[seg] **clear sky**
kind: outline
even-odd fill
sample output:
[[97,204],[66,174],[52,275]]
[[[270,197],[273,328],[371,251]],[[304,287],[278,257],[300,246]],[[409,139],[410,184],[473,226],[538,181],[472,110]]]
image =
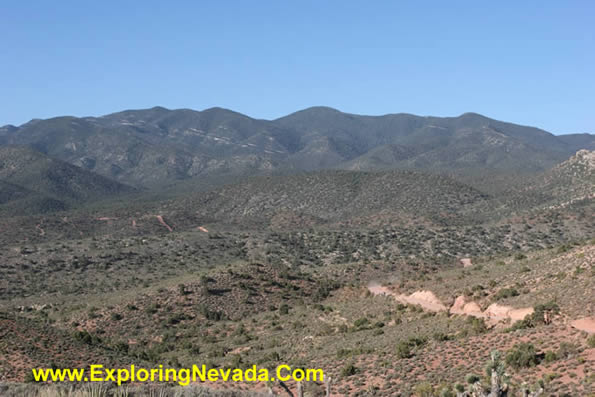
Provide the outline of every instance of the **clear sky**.
[[376,114],[405,112],[423,115],[452,116],[471,111],[502,120],[540,127],[555,133],[595,132],[595,1],[347,1],[263,1],[123,1],[6,1],[0,3],[0,124],[20,124],[32,118],[45,118],[60,115],[99,115],[126,109],[156,106],[201,109],[216,106],[229,108],[257,118],[275,118],[309,106],[326,105],[351,113]]

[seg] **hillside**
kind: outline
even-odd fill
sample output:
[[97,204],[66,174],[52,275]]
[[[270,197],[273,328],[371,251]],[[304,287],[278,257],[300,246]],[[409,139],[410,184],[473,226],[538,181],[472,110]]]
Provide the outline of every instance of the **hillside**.
[[580,134],[570,134],[562,135],[558,136],[559,139],[578,149],[595,150],[595,137],[591,134],[585,133]]
[[89,172],[65,162],[53,159],[41,153],[26,147],[10,146],[0,146],[0,182],[2,189],[0,196],[0,205],[6,214],[46,212],[57,209],[62,210],[74,205],[81,204],[116,196],[134,191],[134,189],[96,174]]
[[565,161],[544,172],[530,177],[519,178],[517,181],[501,184],[508,187],[506,191],[499,195],[510,207],[522,207],[527,209],[550,208],[562,208],[573,204],[590,206],[595,193],[595,151],[581,150]]
[[272,121],[255,119],[227,109],[215,108],[199,111],[184,109],[172,110],[157,107],[143,110],[129,110],[100,117],[60,117],[44,120],[33,120],[19,127],[7,126],[0,129],[0,144],[28,145],[45,154],[121,182],[137,186],[156,187],[182,180],[256,175],[337,168],[355,170],[419,169],[446,172],[478,172],[490,170],[534,172],[543,171],[562,161],[579,150],[592,148],[594,140],[591,134],[555,136],[543,130],[498,121],[473,113],[466,113],[458,117],[423,117],[406,114],[390,114],[382,116],[365,116],[343,113],[334,109],[321,107],[309,108]]
[[[32,395],[57,392],[68,385],[22,385],[31,366],[84,367],[93,364],[183,367],[198,363],[216,369],[256,366],[273,369],[277,364],[321,368],[333,379],[333,396],[453,396],[457,382],[468,389],[490,384],[485,369],[494,349],[500,352],[502,370],[509,374],[510,395],[517,395],[526,381],[552,395],[589,395],[593,392],[595,364],[594,256],[595,152],[580,147],[591,147],[591,135],[554,136],[538,129],[500,122],[472,113],[446,119],[408,115],[357,116],[326,108],[311,108],[274,121],[258,120],[219,107],[200,112],[155,108],[87,118],[61,117],[0,129],[0,246],[0,360],[0,395]],[[269,387],[283,396],[280,383],[230,384],[208,382],[182,391],[166,385],[136,385],[103,393],[135,395],[189,393],[213,395],[215,389],[234,387],[247,392],[220,394],[253,396]],[[306,396],[324,396],[322,382],[305,382]]]
[[[414,171],[357,172],[353,171],[321,171],[302,174],[244,178],[240,180],[217,181],[221,186],[196,190],[186,182],[163,191],[141,192],[134,195],[120,196],[121,200],[110,200],[79,206],[67,215],[52,215],[31,205],[31,213],[42,212],[48,214],[36,216],[17,216],[23,213],[8,209],[8,205],[18,205],[21,201],[11,199],[28,194],[38,200],[38,207],[64,209],[64,203],[11,184],[3,192],[5,212],[0,230],[11,231],[0,234],[0,241],[9,244],[31,240],[35,241],[107,235],[122,236],[157,235],[174,231],[192,231],[199,227],[220,231],[279,231],[320,229],[352,233],[396,226],[407,229],[423,228],[435,231],[440,228],[450,228],[460,235],[456,228],[470,228],[474,242],[470,245],[481,252],[487,246],[499,247],[537,247],[580,237],[593,226],[589,214],[593,209],[593,171],[583,165],[586,151],[580,153],[546,173],[519,177],[499,174],[480,177],[451,177]],[[481,236],[473,228],[483,228]],[[499,228],[506,228],[502,235]]]
[[[0,352],[22,359],[0,362],[6,380],[23,379],[23,357],[33,363],[46,363],[61,354],[51,349],[30,353],[25,345],[9,343],[21,333],[33,334],[45,318],[54,324],[44,334],[66,335],[81,331],[101,340],[90,347],[62,336],[58,343],[69,343],[70,357],[81,357],[78,366],[86,366],[101,349],[123,351],[132,359],[183,367],[199,361],[218,368],[256,364],[271,369],[280,362],[295,366],[310,365],[321,368],[334,379],[335,396],[352,396],[370,389],[384,395],[418,391],[423,387],[435,390],[464,381],[471,373],[482,379],[483,368],[493,350],[499,350],[505,359],[513,390],[518,391],[525,380],[541,380],[548,393],[586,395],[592,392],[591,372],[595,363],[592,328],[585,328],[594,314],[592,303],[594,245],[589,242],[530,252],[525,255],[505,255],[494,257],[474,257],[469,265],[460,264],[436,270],[427,262],[402,258],[392,264],[380,259],[329,264],[323,267],[276,265],[242,261],[209,270],[187,269],[187,275],[166,282],[155,280],[147,284],[120,281],[121,273],[112,271],[103,295],[81,288],[76,299],[56,300],[56,296],[30,296],[25,304],[16,301],[3,309],[12,317],[0,317],[8,326]],[[175,244],[180,264],[194,255],[187,247],[201,247],[186,240]],[[521,343],[531,344],[530,363],[511,359]],[[527,314],[526,321],[516,321],[506,316],[512,309]],[[109,286],[125,283],[133,289],[126,293],[110,290]],[[161,274],[160,270],[144,262],[142,274]],[[483,317],[473,311],[474,306],[485,312],[490,307],[494,314]],[[467,303],[462,312],[457,309],[462,295]],[[90,261],[78,269],[97,267]],[[137,249],[147,244],[139,241],[132,248]],[[540,310],[551,310],[546,318]],[[264,385],[242,385],[251,388],[258,388]],[[41,298],[46,306],[35,304]],[[569,287],[575,294],[564,294]],[[531,316],[537,310],[542,316]]]
[[595,151],[580,150],[571,158],[556,166],[545,174],[539,181],[541,190],[548,193],[557,200],[559,205],[568,205],[570,202],[595,198]]
[[432,221],[462,219],[472,212],[487,205],[487,196],[467,186],[445,177],[415,172],[400,171],[372,173],[337,171],[324,171],[300,175],[260,177],[195,195],[184,200],[183,207],[196,209],[198,215],[226,222],[237,220],[258,220],[279,221],[283,218],[300,218],[318,223],[346,222],[359,218],[383,218],[387,224],[391,220],[416,218]]

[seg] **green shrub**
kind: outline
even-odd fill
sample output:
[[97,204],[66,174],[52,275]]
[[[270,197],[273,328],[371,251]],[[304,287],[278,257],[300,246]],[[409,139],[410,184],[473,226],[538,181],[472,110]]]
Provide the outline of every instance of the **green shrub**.
[[348,377],[354,375],[359,371],[352,363],[348,363],[347,365],[343,367],[341,371],[341,375],[344,377]]
[[432,336],[432,337],[435,341],[439,341],[439,342],[443,341],[447,341],[451,339],[452,338],[448,335],[441,332],[435,332]]
[[510,366],[516,369],[526,368],[529,367],[533,367],[539,364],[539,359],[536,353],[535,348],[532,344],[528,343],[519,343],[514,346],[511,350],[509,350],[506,356],[506,363]]
[[466,382],[469,384],[474,384],[480,381],[480,377],[478,375],[472,374],[468,374],[466,377]]
[[552,316],[559,313],[559,306],[554,302],[548,302],[548,303],[536,305],[533,313],[526,316],[523,320],[518,320],[507,330],[512,331],[520,329],[533,328],[540,325],[543,325],[549,322]]
[[569,358],[578,354],[578,347],[575,345],[571,343],[567,342],[561,342],[557,354],[560,358]]
[[558,359],[558,355],[553,351],[548,351],[545,353],[544,360],[546,363],[550,363],[555,361]]
[[415,392],[416,396],[423,397],[433,397],[434,395],[434,390],[432,385],[428,382],[424,382],[419,384],[415,387]]
[[519,295],[519,293],[516,289],[512,288],[503,288],[498,291],[493,297],[497,300],[506,299],[504,298],[514,297]]
[[397,348],[397,357],[402,359],[407,358],[409,358],[413,356],[409,343],[405,342],[406,341],[402,341],[398,343]]
[[479,318],[470,316],[466,318],[466,322],[471,325],[471,329],[474,334],[481,334],[486,333],[488,329],[483,318]]
[[110,316],[111,320],[115,321],[119,321],[123,318],[121,314],[116,312],[112,312]]
[[82,331],[76,331],[73,335],[75,339],[89,345],[97,345],[101,343],[101,339],[95,335],[91,335],[88,331],[84,330]]

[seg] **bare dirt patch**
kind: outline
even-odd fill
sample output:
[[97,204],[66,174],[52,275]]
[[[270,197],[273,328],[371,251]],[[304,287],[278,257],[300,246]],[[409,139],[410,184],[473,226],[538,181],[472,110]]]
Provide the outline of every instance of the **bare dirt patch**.
[[467,268],[472,266],[472,263],[471,258],[461,258],[460,261],[464,268]]
[[374,295],[386,295],[394,297],[398,301],[404,304],[418,305],[428,311],[436,312],[447,311],[447,307],[437,298],[433,292],[425,290],[426,291],[417,291],[409,295],[395,293],[389,289],[389,288],[373,282],[368,285],[368,290]]
[[571,322],[571,326],[576,329],[590,333],[595,333],[595,317],[588,317],[586,318],[578,319]]
[[173,228],[165,222],[162,215],[156,215],[156,217],[160,224],[167,228],[169,232],[173,232]]

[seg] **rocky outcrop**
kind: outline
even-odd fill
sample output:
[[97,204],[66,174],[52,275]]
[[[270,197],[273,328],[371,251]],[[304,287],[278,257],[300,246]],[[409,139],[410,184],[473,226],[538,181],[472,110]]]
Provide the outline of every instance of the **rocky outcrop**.
[[494,303],[487,307],[486,310],[482,310],[478,303],[471,301],[467,301],[465,296],[458,296],[449,311],[452,314],[466,315],[486,319],[489,323],[496,324],[503,321],[508,321],[512,322],[524,319],[527,315],[533,314],[534,308],[515,308]]
[[425,310],[433,312],[438,312],[447,311],[447,307],[437,298],[433,292],[425,290],[417,291],[409,295],[395,293],[388,288],[377,283],[370,283],[368,286],[368,290],[374,295],[385,295],[394,297],[398,301],[404,304],[419,305]]

